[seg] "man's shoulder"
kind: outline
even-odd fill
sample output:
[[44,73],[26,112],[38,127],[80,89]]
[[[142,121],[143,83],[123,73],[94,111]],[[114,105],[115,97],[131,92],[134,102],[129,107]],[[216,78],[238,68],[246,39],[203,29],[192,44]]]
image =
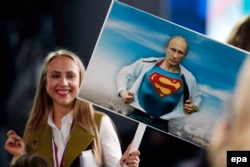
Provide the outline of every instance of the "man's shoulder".
[[190,72],[186,67],[181,64],[180,63],[181,71],[182,72],[186,71],[184,72]]
[[195,78],[192,72],[187,69],[187,68],[182,65],[180,65],[181,69],[181,73],[186,77],[191,78],[189,79],[194,78]]

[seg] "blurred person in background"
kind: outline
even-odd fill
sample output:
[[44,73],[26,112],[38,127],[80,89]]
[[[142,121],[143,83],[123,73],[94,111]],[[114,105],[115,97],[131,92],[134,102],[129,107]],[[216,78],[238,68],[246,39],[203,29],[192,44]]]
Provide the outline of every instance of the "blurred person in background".
[[[230,101],[234,105],[228,103],[224,105],[231,105],[229,106],[225,106],[226,109],[229,109],[225,115],[215,128],[213,136],[210,142],[211,144],[208,151],[203,151],[201,154],[201,162],[197,167],[202,167],[206,164],[212,167],[226,167],[226,151],[235,147],[237,144],[242,145],[239,143],[234,143],[234,139],[238,137],[240,131],[235,131],[237,127],[232,128],[232,126],[240,126],[240,121],[242,120],[237,120],[231,121],[233,116],[236,115],[233,113],[238,111],[231,112],[233,111],[229,108],[235,105],[236,101]],[[231,45],[238,48],[250,52],[250,15],[244,17],[239,20],[233,28],[226,42]],[[238,97],[233,100],[242,101],[241,105],[247,105],[247,99],[241,99],[244,97]],[[246,67],[245,68],[242,73],[246,73],[243,75],[249,75],[250,69]],[[248,133],[250,127],[244,127],[246,131],[241,135],[245,135],[244,133]],[[247,79],[240,78],[239,82],[248,82]],[[237,115],[240,117],[246,116],[247,120],[247,114]],[[240,88],[240,85],[238,85],[238,90],[242,89],[243,90],[247,88]],[[241,147],[246,150],[245,146],[248,146],[243,144]],[[246,90],[245,95],[250,92]],[[245,110],[246,113],[250,111]],[[246,64],[250,65],[250,63],[246,63]],[[233,110],[236,110],[235,107]],[[239,110],[241,109],[236,109]]]
[[[210,145],[208,148],[208,160],[210,163],[211,167],[226,167],[227,159],[227,151],[232,150],[238,151],[241,150],[250,150],[250,137],[249,133],[250,129],[250,105],[249,101],[250,95],[250,62],[249,57],[246,62],[244,62],[241,72],[238,78],[238,84],[236,88],[235,94],[231,100],[226,104],[224,116],[218,124],[214,130],[214,132],[210,141]],[[231,45],[249,52],[250,50],[250,16],[245,16],[237,22],[237,23],[233,28],[226,42]]]
[[14,158],[9,167],[53,167],[49,162],[48,160],[41,156],[37,154],[24,154],[20,156],[19,156],[15,158]]
[[210,140],[210,144],[208,148],[208,157],[211,167],[227,167],[227,151],[249,151],[250,149],[250,107],[249,98],[250,100],[250,58],[247,58],[242,67],[240,74],[238,78],[237,86],[234,94],[232,98],[225,106],[225,115],[215,128],[212,136]]

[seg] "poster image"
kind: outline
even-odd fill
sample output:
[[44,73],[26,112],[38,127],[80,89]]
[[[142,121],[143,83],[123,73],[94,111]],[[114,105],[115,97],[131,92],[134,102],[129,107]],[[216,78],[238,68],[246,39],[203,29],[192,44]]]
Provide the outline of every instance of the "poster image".
[[[105,108],[123,116],[126,116],[136,109],[142,110],[129,104],[125,104],[122,99],[118,95],[117,76],[121,68],[130,64],[141,58],[146,59],[153,57],[158,58],[165,57],[166,45],[167,41],[174,36],[180,36],[186,39],[188,46],[188,52],[180,64],[193,74],[197,83],[197,88],[200,94],[201,100],[198,111],[191,114],[180,117],[169,119],[167,133],[200,146],[206,148],[212,131],[214,126],[224,111],[224,104],[230,97],[234,91],[238,74],[241,66],[248,54],[248,53],[228,45],[209,38],[204,35],[142,11],[117,1],[113,1],[110,7],[88,66],[81,88],[78,98],[88,101],[101,107]],[[150,105],[154,106],[154,103],[146,102]],[[184,112],[180,109],[179,112]]]

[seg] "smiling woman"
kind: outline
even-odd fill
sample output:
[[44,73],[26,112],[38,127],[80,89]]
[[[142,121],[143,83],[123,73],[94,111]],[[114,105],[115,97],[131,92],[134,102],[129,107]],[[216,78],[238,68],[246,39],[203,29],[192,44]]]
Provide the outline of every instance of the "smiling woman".
[[76,98],[85,72],[85,69],[79,57],[69,50],[60,49],[50,53],[45,58],[32,109],[26,126],[23,139],[12,130],[7,133],[8,138],[5,143],[5,149],[15,157],[27,153],[37,153],[47,158],[52,165],[57,166],[63,165],[67,167],[74,166],[82,166],[81,162],[92,162],[87,159],[83,161],[85,153],[90,153],[92,161],[95,165],[102,166],[117,167],[117,165],[123,166],[126,162],[127,166],[136,167],[139,165],[139,160],[140,151],[129,152],[129,147],[122,157],[120,143],[111,119],[105,114],[95,110],[91,104]]

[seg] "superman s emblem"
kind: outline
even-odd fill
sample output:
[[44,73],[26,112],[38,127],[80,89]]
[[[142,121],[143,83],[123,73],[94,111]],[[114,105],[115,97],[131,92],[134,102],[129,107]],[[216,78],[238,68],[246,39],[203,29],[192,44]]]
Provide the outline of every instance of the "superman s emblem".
[[150,80],[157,93],[158,93],[160,97],[163,97],[168,96],[176,92],[181,88],[182,88],[182,81],[177,79],[168,77],[155,72],[156,73],[152,73],[149,77]]

